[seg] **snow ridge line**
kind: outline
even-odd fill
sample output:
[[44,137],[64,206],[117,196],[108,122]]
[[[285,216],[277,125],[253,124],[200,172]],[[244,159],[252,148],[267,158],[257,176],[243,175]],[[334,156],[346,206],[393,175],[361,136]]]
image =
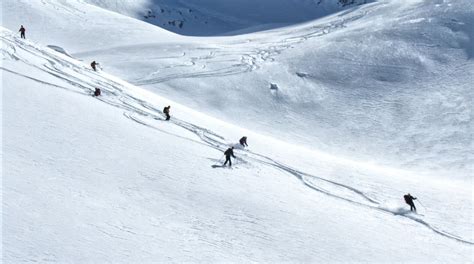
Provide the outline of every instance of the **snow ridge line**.
[[[81,90],[74,92],[86,95],[91,95],[95,87],[101,87],[105,93],[97,99],[123,110],[128,111],[124,116],[138,123],[160,131],[222,151],[229,146],[224,142],[225,138],[207,129],[174,117],[170,122],[187,130],[198,136],[202,141],[198,141],[167,132],[149,124],[134,115],[139,115],[154,120],[164,120],[161,111],[147,102],[132,95],[127,91],[125,86],[98,72],[94,72],[70,58],[45,51],[13,36],[9,38],[2,32],[0,39],[12,49],[6,51],[2,44],[2,55],[8,54],[13,59],[24,63],[63,80]],[[264,165],[270,166],[286,172],[300,179],[304,185],[314,190],[332,197],[346,201],[354,204],[397,216],[401,216],[419,223],[440,235],[459,242],[474,245],[474,242],[469,241],[433,226],[426,221],[381,207],[379,202],[371,198],[356,188],[339,183],[293,169],[264,155],[249,152],[244,156]],[[364,202],[357,201],[318,187],[308,182],[304,177],[311,177],[326,182],[338,188],[342,188],[350,191],[362,198]],[[49,63],[38,66],[19,56],[16,47],[24,51],[45,60]],[[39,80],[32,77],[17,73],[2,66],[1,69],[50,86],[71,91],[71,89]],[[72,70],[74,74],[91,78],[78,78],[64,70]],[[238,161],[248,163],[245,159],[238,157]]]

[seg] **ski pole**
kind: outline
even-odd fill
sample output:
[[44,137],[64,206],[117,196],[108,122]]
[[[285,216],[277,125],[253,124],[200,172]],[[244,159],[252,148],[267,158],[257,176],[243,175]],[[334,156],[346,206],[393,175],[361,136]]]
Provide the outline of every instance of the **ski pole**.
[[417,199],[416,201],[426,210],[426,207]]

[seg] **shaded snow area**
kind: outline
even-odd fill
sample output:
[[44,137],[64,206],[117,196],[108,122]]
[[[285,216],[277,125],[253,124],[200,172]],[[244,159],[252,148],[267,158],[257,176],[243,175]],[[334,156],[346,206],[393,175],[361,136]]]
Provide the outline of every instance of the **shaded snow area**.
[[85,2],[128,16],[153,24],[179,34],[198,36],[225,35],[234,35],[244,32],[252,32],[279,27],[311,20],[351,7],[370,2],[373,0],[260,0],[256,1],[252,0],[225,1],[217,0],[189,0],[185,1],[167,0],[84,0]]
[[[232,5],[218,4],[214,0],[192,1],[115,1],[84,0],[7,0],[2,2],[1,52],[2,104],[2,263],[45,262],[73,263],[238,262],[294,263],[383,262],[469,263],[473,261],[473,236],[472,147],[473,47],[474,1],[358,1],[345,6],[339,1],[277,1],[268,16],[256,16],[270,1],[254,6],[256,1],[241,1],[242,15]],[[222,35],[211,37],[191,37],[175,34],[137,16],[149,8],[190,9],[208,19],[209,27],[196,25],[192,35]],[[234,145],[233,167],[222,167],[224,150]],[[409,192],[415,196],[418,213],[411,212],[402,197]],[[321,6],[318,12],[308,11],[295,20],[296,13],[315,3]],[[171,121],[165,121],[162,109],[171,104]],[[17,33],[20,23],[27,27],[26,40]],[[249,147],[243,149],[237,141],[247,135]],[[294,2],[293,11],[281,14],[287,2]],[[93,59],[100,63],[99,71],[93,71],[89,65]],[[92,96],[95,87],[103,90],[100,97]],[[286,26],[268,26],[271,20]],[[258,25],[272,30],[257,31]]]

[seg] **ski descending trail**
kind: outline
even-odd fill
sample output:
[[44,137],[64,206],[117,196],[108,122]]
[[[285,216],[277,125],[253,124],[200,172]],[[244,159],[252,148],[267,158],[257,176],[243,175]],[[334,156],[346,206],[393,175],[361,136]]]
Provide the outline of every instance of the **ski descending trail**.
[[[353,10],[352,16],[344,17],[319,25],[307,25],[281,35],[273,36],[273,41],[261,41],[250,46],[246,44],[251,40],[245,40],[241,43],[233,43],[229,45],[222,44],[219,48],[214,47],[202,48],[186,51],[191,54],[183,54],[191,56],[188,64],[178,65],[172,65],[157,69],[152,73],[145,77],[131,80],[131,83],[137,86],[143,86],[157,84],[179,79],[183,79],[227,76],[241,74],[251,72],[260,68],[259,62],[274,61],[274,57],[285,50],[302,43],[310,39],[323,36],[339,29],[345,28],[347,24],[362,18],[375,10],[374,6],[381,3],[373,3],[370,8],[364,8]],[[173,71],[178,67],[194,67],[195,69],[188,72],[177,72]],[[202,56],[202,50],[211,50],[206,54]],[[160,75],[155,77],[155,73]]]
[[[223,152],[229,146],[224,137],[208,129],[174,117],[169,122],[196,135],[200,140],[190,138],[164,131],[157,126],[159,121],[165,121],[160,109],[145,100],[133,95],[132,91],[134,87],[114,77],[101,72],[94,72],[65,55],[44,51],[30,43],[9,35],[4,31],[0,37],[3,44],[2,56],[7,56],[58,78],[78,88],[76,91],[57,84],[48,83],[27,75],[18,73],[2,66],[1,69],[48,85],[84,95],[90,96],[96,87],[100,87],[103,91],[102,96],[97,98],[102,101],[125,111],[124,116],[133,121],[168,134],[186,139]],[[472,241],[456,236],[433,225],[418,217],[398,211],[394,211],[383,207],[382,203],[355,187],[347,185],[312,174],[306,173],[275,160],[268,156],[250,151],[240,151],[236,161],[244,163],[254,162],[264,166],[269,166],[285,172],[296,177],[306,186],[316,191],[337,199],[343,200],[357,206],[361,206],[396,216],[401,216],[407,219],[412,220],[430,229],[434,232],[444,237],[463,243],[474,245]],[[27,54],[43,59],[45,63],[37,64],[29,61]]]

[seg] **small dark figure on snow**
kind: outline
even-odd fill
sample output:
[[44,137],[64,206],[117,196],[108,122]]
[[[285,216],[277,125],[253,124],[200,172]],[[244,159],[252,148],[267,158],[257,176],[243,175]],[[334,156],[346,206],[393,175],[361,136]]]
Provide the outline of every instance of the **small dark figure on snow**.
[[94,71],[97,71],[97,67],[96,66],[100,63],[98,63],[95,61],[94,61],[90,64],[91,66]]
[[232,148],[228,148],[224,153],[224,154],[226,158],[225,163],[222,165],[225,166],[229,161],[229,167],[231,167],[232,166],[231,157],[236,158],[234,155],[233,151],[234,147],[230,147]]
[[101,95],[101,90],[99,88],[95,88],[94,95],[95,97],[96,95],[96,97]]
[[245,147],[247,146],[248,147],[247,141],[247,137],[245,136],[243,137],[239,140],[239,141],[242,146]]
[[19,30],[20,34],[20,35],[22,39],[26,39],[25,34],[26,30],[23,26],[22,24]]
[[407,204],[410,205],[410,211],[415,211],[416,213],[416,208],[414,202],[417,198],[410,195],[412,194],[409,193],[405,195],[404,194],[404,199]]
[[166,106],[165,108],[164,106],[163,112],[166,116],[166,121],[169,121],[170,119],[170,113],[169,115],[170,111],[170,106]]

